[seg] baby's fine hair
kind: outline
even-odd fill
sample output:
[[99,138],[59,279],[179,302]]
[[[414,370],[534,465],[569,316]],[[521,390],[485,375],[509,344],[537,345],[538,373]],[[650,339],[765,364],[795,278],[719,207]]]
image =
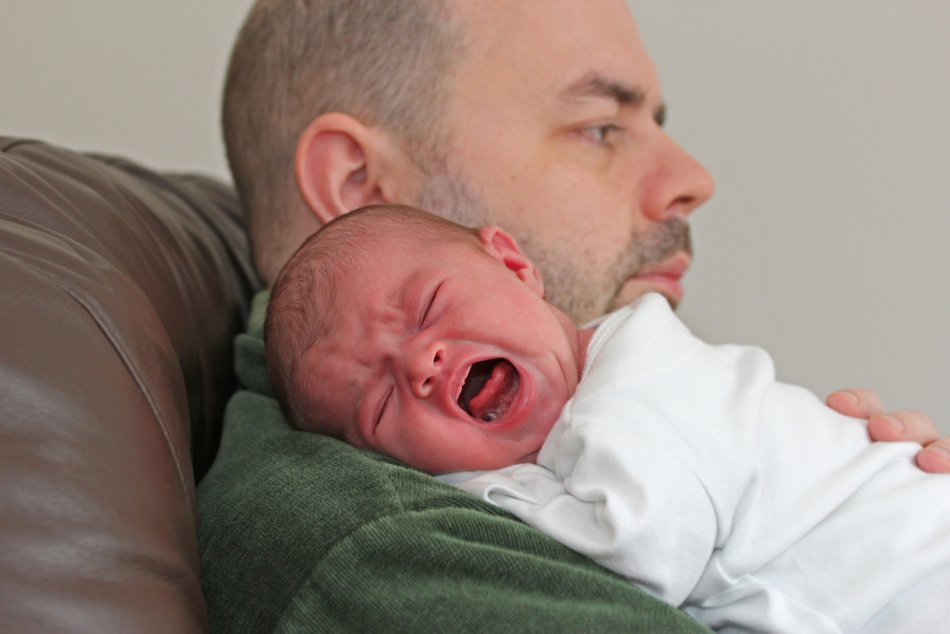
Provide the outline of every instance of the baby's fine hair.
[[[316,431],[327,431],[333,428],[309,399],[314,363],[319,363],[319,356],[307,354],[335,333],[348,283],[372,272],[367,270],[368,256],[386,252],[387,248],[398,241],[409,241],[421,247],[450,242],[466,244],[483,251],[478,231],[412,207],[403,205],[386,204],[364,207],[336,218],[307,239],[284,266],[273,287],[265,320],[264,335],[267,366],[271,381],[284,413],[297,428]],[[303,362],[310,357],[317,358],[310,365]]]

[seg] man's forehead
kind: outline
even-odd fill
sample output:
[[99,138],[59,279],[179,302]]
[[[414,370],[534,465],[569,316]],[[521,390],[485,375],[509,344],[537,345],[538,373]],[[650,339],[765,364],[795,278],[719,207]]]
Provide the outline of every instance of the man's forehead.
[[570,102],[580,99],[610,99],[624,106],[638,107],[644,105],[654,110],[662,108],[658,82],[653,64],[642,45],[631,13],[623,0],[518,0],[488,0],[477,3],[459,3],[462,19],[469,31],[466,58],[462,61],[457,79],[461,85],[471,82],[482,90],[504,95],[519,91],[532,92],[546,101]]

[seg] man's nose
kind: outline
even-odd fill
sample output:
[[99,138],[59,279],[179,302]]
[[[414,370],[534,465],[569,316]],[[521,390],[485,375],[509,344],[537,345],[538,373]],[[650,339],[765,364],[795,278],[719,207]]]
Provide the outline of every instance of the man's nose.
[[689,154],[661,129],[654,141],[652,161],[653,165],[649,167],[641,182],[640,203],[641,209],[648,218],[658,222],[662,222],[676,216],[684,218],[711,197],[714,191],[714,181],[711,175],[702,164]]
[[445,358],[445,345],[439,341],[431,341],[417,346],[409,353],[406,371],[412,392],[419,398],[426,398],[431,395],[435,387],[434,383],[442,371]]

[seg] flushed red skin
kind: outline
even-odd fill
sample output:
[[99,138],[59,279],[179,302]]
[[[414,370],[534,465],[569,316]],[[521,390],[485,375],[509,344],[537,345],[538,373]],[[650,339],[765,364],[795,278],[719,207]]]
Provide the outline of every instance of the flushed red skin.
[[[536,269],[507,234],[494,226],[481,229],[482,250],[456,244],[434,244],[423,247],[395,245],[368,258],[361,276],[349,281],[334,337],[307,355],[305,367],[310,367],[313,403],[343,424],[332,432],[356,446],[380,451],[428,473],[497,468],[520,462],[533,462],[551,427],[579,381],[589,331],[578,331],[568,317],[543,299],[543,288]],[[471,417],[457,402],[472,364],[497,358],[508,360],[519,374],[519,388],[510,407],[498,419],[488,423]]]

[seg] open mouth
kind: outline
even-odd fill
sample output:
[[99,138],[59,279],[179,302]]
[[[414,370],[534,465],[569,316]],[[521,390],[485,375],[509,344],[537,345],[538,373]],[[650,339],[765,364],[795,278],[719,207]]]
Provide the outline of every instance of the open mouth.
[[470,369],[458,399],[459,406],[474,418],[486,422],[492,422],[502,417],[510,408],[514,402],[520,386],[520,376],[512,364],[505,359],[497,358],[474,363]]

